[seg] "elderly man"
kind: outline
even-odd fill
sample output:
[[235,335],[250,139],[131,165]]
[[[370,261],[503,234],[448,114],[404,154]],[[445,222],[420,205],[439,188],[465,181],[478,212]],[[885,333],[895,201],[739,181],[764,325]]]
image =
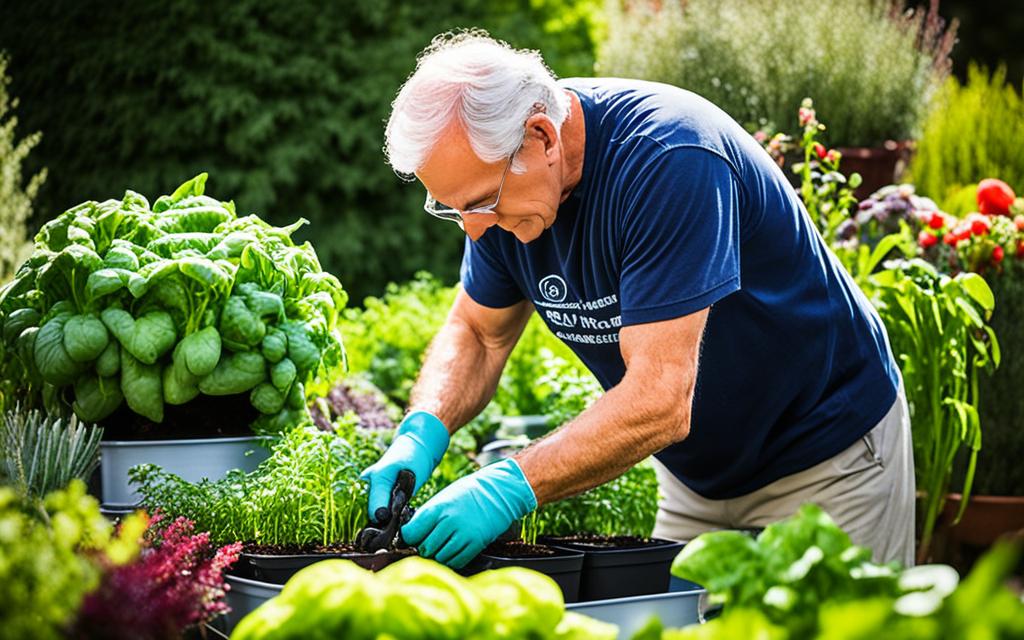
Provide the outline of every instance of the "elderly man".
[[426,556],[458,568],[538,505],[572,496],[623,474],[632,465],[654,455],[662,494],[655,535],[684,541],[713,528],[760,527],[791,514],[805,501],[821,504],[857,543],[870,545],[878,559],[912,562],[914,487],[906,401],[883,326],[863,295],[828,250],[780,169],[750,135],[714,105],[680,88],[632,80],[595,78],[556,81],[536,52],[517,51],[478,32],[439,37],[420,56],[416,70],[399,92],[386,130],[386,153],[396,173],[416,176],[427,190],[426,212],[457,223],[466,234],[461,291],[427,355],[406,415],[388,452],[363,474],[370,482],[370,514],[382,514],[399,470],[410,468],[421,486],[446,451],[450,434],[473,418],[491,399],[506,359],[534,310],[596,375],[606,392],[590,409],[513,458],[489,465],[441,490],[401,529],[405,540]]

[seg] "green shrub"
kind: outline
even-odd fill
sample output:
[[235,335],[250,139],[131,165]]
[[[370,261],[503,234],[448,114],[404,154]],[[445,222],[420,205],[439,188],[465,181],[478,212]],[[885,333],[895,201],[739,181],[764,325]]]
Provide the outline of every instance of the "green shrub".
[[7,89],[10,79],[7,75],[8,56],[0,54],[0,284],[10,280],[17,268],[30,252],[31,248],[26,225],[32,211],[32,201],[46,178],[46,170],[42,169],[30,178],[23,187],[22,164],[29,153],[40,142],[41,134],[37,132],[16,142],[14,133],[19,120],[10,113],[18,106],[18,100],[8,95]]
[[747,127],[794,130],[796,109],[805,96],[812,96],[820,112],[828,113],[831,126],[826,138],[830,146],[876,146],[888,139],[900,140],[915,137],[929,99],[947,75],[956,26],[945,29],[934,10],[901,14],[903,2],[832,0],[694,0],[658,3],[659,9],[651,9],[649,3],[609,0],[609,37],[600,48],[597,70],[600,75],[635,77],[670,83],[705,96]]
[[35,158],[51,168],[52,178],[39,193],[37,223],[62,211],[88,193],[98,199],[120,195],[128,184],[142,193],[162,193],[203,170],[217,175],[221,190],[234,195],[237,206],[277,223],[304,216],[313,223],[297,240],[315,239],[325,268],[340,278],[356,300],[381,291],[387,282],[404,280],[422,268],[453,279],[458,271],[462,234],[422,212],[423,188],[403,183],[391,172],[382,153],[384,121],[400,85],[414,67],[416,54],[440,31],[478,25],[520,47],[539,47],[559,75],[588,74],[592,67],[593,0],[578,6],[568,0],[484,0],[421,2],[410,0],[355,0],[347,2],[252,0],[211,0],[204,2],[145,0],[120,4],[75,0],[55,0],[42,8],[34,3],[12,3],[0,21],[0,40],[10,52],[25,125],[48,133]]
[[995,177],[1003,180],[1018,192],[1024,190],[1024,104],[1020,92],[1007,82],[1005,68],[1000,68],[991,74],[985,69],[972,65],[969,70],[967,83],[963,86],[954,78],[950,78],[939,95],[924,125],[924,130],[910,167],[912,178],[921,193],[931,196],[950,212],[961,213],[965,206],[971,206],[970,193],[960,193],[963,188],[975,185],[984,178]]

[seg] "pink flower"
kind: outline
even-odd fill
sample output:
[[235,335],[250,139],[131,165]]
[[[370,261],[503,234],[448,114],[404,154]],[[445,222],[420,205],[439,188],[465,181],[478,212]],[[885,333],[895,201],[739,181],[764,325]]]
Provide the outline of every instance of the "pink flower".
[[800,126],[807,126],[815,121],[815,111],[813,108],[801,107],[798,112],[799,122]]
[[768,137],[766,132],[762,130],[758,130],[758,131],[754,133],[754,137],[757,142],[763,144]]

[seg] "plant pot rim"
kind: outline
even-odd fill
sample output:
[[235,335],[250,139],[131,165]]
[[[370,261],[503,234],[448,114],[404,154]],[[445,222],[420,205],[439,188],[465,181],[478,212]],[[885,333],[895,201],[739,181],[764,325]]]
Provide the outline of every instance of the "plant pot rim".
[[135,447],[190,446],[216,444],[226,444],[267,441],[271,440],[271,436],[243,436],[208,438],[175,439],[159,440],[101,440],[101,446],[116,447]]

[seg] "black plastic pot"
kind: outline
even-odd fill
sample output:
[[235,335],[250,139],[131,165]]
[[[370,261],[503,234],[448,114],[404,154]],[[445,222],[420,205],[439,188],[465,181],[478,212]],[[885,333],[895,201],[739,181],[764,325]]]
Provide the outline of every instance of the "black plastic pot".
[[[405,552],[390,552],[369,554],[363,553],[336,553],[277,555],[242,553],[239,563],[247,562],[252,566],[251,576],[256,580],[273,584],[284,584],[299,571],[317,562],[330,559],[342,559],[351,560],[361,567],[373,571],[377,571],[414,553],[410,551]],[[240,566],[238,574],[244,575],[247,571]]]
[[584,554],[579,596],[581,602],[664,593],[668,591],[670,579],[670,570],[672,562],[684,545],[680,542],[661,539],[652,539],[646,544],[623,547],[610,547],[606,545],[577,541],[549,538],[542,541],[550,546]]
[[579,601],[581,572],[583,567],[584,554],[573,550],[551,547],[552,555],[542,556],[527,556],[513,557],[483,553],[469,563],[460,573],[467,576],[488,570],[511,566],[523,567],[546,574],[556,582],[562,591],[566,603]]

